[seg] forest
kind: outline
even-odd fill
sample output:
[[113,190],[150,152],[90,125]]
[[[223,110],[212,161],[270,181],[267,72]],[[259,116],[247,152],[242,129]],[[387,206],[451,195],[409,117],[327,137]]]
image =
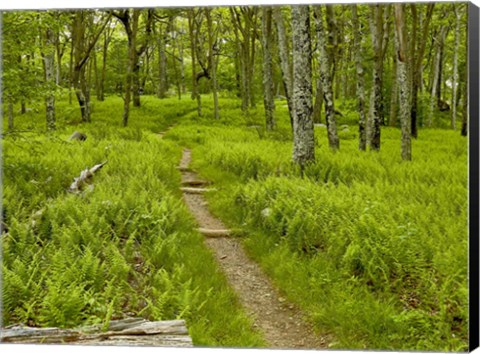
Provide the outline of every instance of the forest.
[[97,324],[106,331],[110,322],[135,316],[152,321],[184,319],[194,346],[317,349],[358,349],[448,351],[468,350],[468,59],[467,2],[427,3],[249,6],[13,11],[1,13],[2,79],[2,299],[1,326],[77,328]]

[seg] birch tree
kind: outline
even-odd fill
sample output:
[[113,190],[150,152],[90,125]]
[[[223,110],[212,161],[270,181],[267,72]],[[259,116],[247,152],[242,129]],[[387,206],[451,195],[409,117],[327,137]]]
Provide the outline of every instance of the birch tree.
[[293,161],[300,166],[302,173],[305,165],[315,160],[315,153],[314,130],[312,112],[312,55],[310,31],[310,10],[309,6],[296,5],[292,7],[293,73],[293,131],[294,135],[293,154]]
[[354,33],[354,47],[357,81],[357,105],[359,113],[359,149],[365,152],[366,148],[367,138],[366,123],[365,100],[364,73],[362,50],[362,36],[357,11],[357,5],[352,5],[353,35]]
[[317,44],[319,52],[320,74],[320,79],[322,83],[325,106],[326,121],[328,138],[330,148],[335,150],[339,148],[339,141],[336,126],[333,92],[332,63],[332,52],[327,51],[326,34],[324,27],[321,6],[314,6],[314,11],[316,26],[317,40]]
[[398,3],[394,5],[395,7],[395,27],[397,40],[396,43],[398,80],[398,84],[400,91],[400,117],[402,137],[401,140],[401,152],[403,160],[411,160],[411,133],[409,97],[410,91],[408,75],[408,67],[409,63],[408,52],[408,43],[406,31],[406,25],[404,11],[404,5]]

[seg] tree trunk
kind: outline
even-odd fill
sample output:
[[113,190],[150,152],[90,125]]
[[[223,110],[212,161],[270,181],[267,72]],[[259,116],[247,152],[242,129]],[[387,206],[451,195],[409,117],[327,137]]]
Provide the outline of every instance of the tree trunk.
[[339,140],[336,127],[336,123],[332,83],[333,85],[333,79],[331,75],[332,71],[332,57],[333,53],[327,50],[327,45],[325,41],[326,36],[323,21],[321,7],[320,5],[314,6],[314,12],[316,24],[317,40],[317,44],[319,51],[320,75],[320,79],[322,83],[325,106],[326,119],[329,147],[335,150],[339,148]]
[[72,32],[72,36],[70,52],[69,72],[69,103],[71,106],[72,102],[72,93],[74,90],[74,46],[75,46],[73,33]]
[[459,8],[459,4],[452,4],[456,16],[455,37],[455,42],[453,64],[452,102],[451,100],[452,109],[451,124],[454,131],[456,128],[457,104],[457,96],[458,76],[458,56],[460,41],[460,30],[461,16],[461,12]]
[[402,136],[402,140],[401,144],[402,148],[402,160],[411,160],[411,129],[409,105],[409,93],[410,91],[408,75],[408,67],[409,63],[405,16],[404,15],[404,5],[396,3],[395,6],[395,22],[397,41],[396,40],[398,67],[398,77],[400,92],[400,116]]
[[83,123],[84,122],[90,122],[90,97],[89,90],[86,78],[85,67],[91,52],[97,41],[110,19],[110,14],[102,24],[98,25],[96,33],[91,33],[90,37],[86,36],[85,34],[87,26],[87,12],[82,10],[83,11],[76,11],[74,16],[72,30],[72,56],[74,60],[72,61],[73,71],[72,81],[80,108]]
[[438,107],[438,91],[441,78],[441,71],[442,49],[446,34],[447,30],[447,26],[442,26],[436,39],[436,51],[434,61],[433,77],[432,84],[430,102],[427,124],[428,127],[431,127],[433,123],[433,119],[435,103],[437,102]]
[[215,59],[214,38],[213,27],[211,15],[211,8],[206,8],[205,11],[207,22],[208,33],[209,55],[209,59],[211,86],[213,96],[214,104],[214,119],[217,120],[220,118],[219,113],[218,97],[218,93],[216,73],[216,63]]
[[196,38],[195,34],[197,31],[195,27],[195,12],[194,8],[190,8],[188,14],[188,22],[190,38],[190,46],[192,62],[192,94],[191,98],[197,100],[197,113],[200,118],[202,115],[201,102],[201,98],[199,93],[198,84],[196,77],[196,54],[197,50],[196,45]]
[[166,93],[168,89],[167,78],[167,67],[166,44],[168,35],[173,17],[169,21],[165,30],[162,33],[161,26],[157,35],[157,42],[159,62],[159,67],[158,65],[159,73],[159,77],[158,86],[157,97],[162,99],[166,97]]
[[[394,55],[392,69],[392,84],[390,104],[390,117],[389,124],[392,128],[397,126],[398,109],[398,81],[400,76],[399,74],[397,62],[397,56],[395,52]],[[397,40],[397,36],[395,33],[395,46],[398,46]],[[410,80],[412,78],[409,78],[409,83],[414,82]],[[409,57],[412,58],[412,56]]]
[[106,76],[106,68],[108,52],[108,48],[111,37],[110,37],[109,33],[105,33],[104,37],[102,59],[102,70],[99,82],[98,94],[97,95],[97,100],[102,101],[104,101],[105,98],[104,93],[104,88]]
[[424,20],[422,30],[422,37],[420,41],[418,41],[419,46],[416,51],[416,55],[411,58],[413,68],[412,81],[412,96],[411,103],[412,101],[411,114],[411,133],[414,138],[417,138],[418,134],[417,112],[418,106],[418,91],[421,86],[421,79],[423,70],[422,65],[423,58],[427,41],[429,25],[432,17],[434,7],[434,3],[429,3],[426,8],[426,17]]
[[302,173],[306,164],[314,162],[315,158],[314,126],[312,116],[312,59],[310,29],[310,10],[309,6],[294,5],[292,8],[292,26],[293,48],[293,92],[294,132],[293,161],[300,166]]
[[46,108],[46,122],[47,130],[55,130],[56,126],[55,115],[55,93],[54,95],[55,87],[55,52],[54,48],[55,40],[55,35],[52,29],[48,28],[46,31],[46,45],[44,57],[45,77],[47,88],[47,92],[45,100]]
[[278,46],[279,50],[280,64],[282,75],[282,79],[290,117],[290,122],[293,130],[293,107],[292,103],[293,89],[292,83],[293,83],[292,65],[289,59],[289,53],[287,36],[283,17],[280,6],[274,6],[273,9],[273,16],[277,26]]
[[60,85],[61,77],[61,60],[63,56],[63,51],[60,45],[59,34],[57,31],[55,34],[55,50],[57,59],[56,64],[55,81],[56,85]]
[[313,111],[313,117],[314,123],[321,123],[321,113],[323,105],[323,92],[322,83],[320,78],[319,77],[316,81],[316,90],[315,101]]
[[262,35],[263,57],[263,80],[264,102],[266,125],[266,129],[270,131],[275,129],[276,125],[274,114],[275,107],[274,98],[273,66],[272,65],[272,7],[262,6]]
[[373,87],[373,97],[372,118],[370,136],[370,148],[376,151],[380,150],[381,136],[381,124],[383,120],[383,99],[382,88],[383,52],[382,44],[383,34],[383,5],[375,4],[377,5],[372,5],[371,24],[372,40],[374,52],[373,81],[372,85]]
[[364,74],[362,50],[362,37],[357,11],[357,5],[353,4],[352,9],[353,28],[354,36],[354,48],[357,79],[357,97],[358,103],[357,105],[359,113],[359,150],[366,151],[367,137],[366,123],[367,119],[365,109],[365,91]]
[[[471,38],[469,38],[468,19],[465,28],[465,62],[463,76],[464,80],[464,84],[462,86],[463,93],[462,108],[462,119],[461,136],[467,136],[468,132],[468,128],[469,106],[470,102],[469,101],[469,69],[471,64],[469,60],[469,55],[468,51],[469,43],[471,43]],[[469,8],[467,7],[465,12],[469,13]]]

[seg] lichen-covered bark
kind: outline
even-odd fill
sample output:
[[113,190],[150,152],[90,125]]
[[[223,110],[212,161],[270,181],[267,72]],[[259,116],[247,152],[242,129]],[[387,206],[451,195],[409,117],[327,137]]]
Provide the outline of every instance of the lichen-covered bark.
[[396,46],[397,52],[398,85],[400,90],[400,116],[402,136],[401,144],[402,156],[402,160],[411,160],[411,135],[410,112],[410,108],[409,101],[410,91],[408,75],[408,67],[409,63],[408,52],[408,47],[406,31],[406,26],[404,12],[404,5],[396,3],[395,6],[395,24],[397,36]]
[[357,5],[352,5],[352,14],[354,38],[354,48],[356,68],[357,78],[357,98],[359,114],[359,149],[365,152],[367,140],[365,103],[365,94],[364,73],[362,53],[362,42],[358,17],[357,10]]
[[282,79],[284,87],[285,95],[287,99],[287,103],[290,115],[290,121],[293,130],[293,115],[292,96],[293,86],[292,88],[293,80],[292,67],[291,63],[289,59],[289,53],[287,37],[283,16],[281,11],[281,7],[277,6],[273,8],[273,16],[277,27],[278,45],[280,61],[280,66],[282,74]]
[[336,126],[333,92],[333,79],[331,73],[332,53],[329,53],[327,49],[326,38],[326,33],[324,28],[321,7],[322,6],[318,5],[314,7],[314,12],[316,24],[317,44],[319,51],[320,73],[320,79],[322,83],[325,106],[326,121],[329,145],[334,150],[339,148],[339,141]]
[[264,102],[266,125],[266,129],[270,131],[275,129],[276,125],[274,114],[275,107],[274,98],[273,68],[272,63],[272,11],[271,7],[264,6],[262,9],[262,35],[263,57],[263,80]]
[[305,165],[315,160],[314,128],[312,114],[313,109],[312,104],[312,67],[311,62],[312,56],[311,47],[309,6],[296,5],[292,6],[293,72],[293,128],[294,134],[293,161],[299,165],[302,170]]

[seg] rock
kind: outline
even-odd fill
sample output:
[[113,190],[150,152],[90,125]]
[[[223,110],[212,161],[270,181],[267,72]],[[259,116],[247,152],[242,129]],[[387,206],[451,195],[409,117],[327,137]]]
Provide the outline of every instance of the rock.
[[69,140],[71,141],[75,140],[80,141],[85,141],[87,138],[86,134],[79,132],[75,131],[70,137]]
[[266,218],[270,216],[272,212],[271,208],[266,208],[262,210],[261,213],[262,217]]

